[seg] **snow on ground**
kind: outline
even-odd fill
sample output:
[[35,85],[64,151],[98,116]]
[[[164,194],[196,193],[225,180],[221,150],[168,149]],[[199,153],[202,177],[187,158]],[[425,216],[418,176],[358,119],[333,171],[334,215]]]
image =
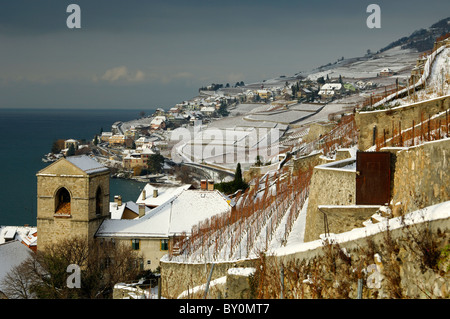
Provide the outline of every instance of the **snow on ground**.
[[[423,73],[420,79],[413,86],[418,86],[425,83],[425,88],[420,90],[413,95],[409,95],[398,100],[395,93],[380,101],[375,104],[374,107],[387,103],[391,106],[401,106],[410,104],[416,101],[423,101],[428,100],[449,94],[450,92],[449,84],[445,81],[449,76],[449,52],[450,48],[441,47],[426,58],[428,59],[425,64]],[[407,92],[407,88],[406,88],[398,92]]]
[[[416,97],[417,101],[422,101],[429,100],[450,94],[450,86],[447,79],[449,79],[450,75],[450,48],[446,48],[438,55],[436,57],[431,69],[430,75],[426,84],[426,88],[416,92]],[[400,106],[404,105],[411,104],[412,100],[412,96],[400,99],[396,99],[389,103],[392,107],[392,105]]]
[[300,212],[298,217],[294,223],[291,231],[288,237],[286,244],[286,246],[291,246],[299,243],[303,243],[304,241],[304,237],[306,221],[306,215],[308,204],[308,200],[307,198]]
[[[207,284],[205,282],[205,284],[191,288],[181,293],[177,298],[178,299],[188,298],[190,296],[196,293],[204,292]],[[209,283],[209,288],[211,288],[217,285],[222,285],[226,284],[226,280],[227,276],[224,276],[217,279],[213,280]]]
[[[247,277],[252,275],[256,270],[255,268],[249,267],[239,267],[235,268],[231,268],[227,271],[228,275],[243,276]],[[177,298],[178,299],[189,298],[187,297],[191,296],[196,293],[204,293],[206,289],[207,283],[200,285],[189,289],[182,292]],[[224,285],[226,284],[227,276],[224,276],[217,279],[210,281],[209,286],[209,288],[211,288],[218,285]]]
[[427,86],[431,88],[437,88],[432,93],[431,98],[436,97],[438,93],[444,95],[450,95],[450,85],[447,79],[450,79],[450,48],[447,48],[440,53],[436,58],[433,64],[429,80],[428,81]]
[[[331,78],[338,78],[340,74],[343,78],[368,78],[375,79],[383,68],[388,67],[394,71],[402,73],[406,69],[412,69],[416,62],[418,55],[417,51],[409,49],[404,50],[399,46],[375,55],[369,58],[365,57],[349,59],[347,62],[339,63],[328,69],[329,70],[319,71],[308,75],[308,79],[315,81],[320,77],[326,78],[327,74]],[[379,80],[383,80],[383,78],[379,78]]]

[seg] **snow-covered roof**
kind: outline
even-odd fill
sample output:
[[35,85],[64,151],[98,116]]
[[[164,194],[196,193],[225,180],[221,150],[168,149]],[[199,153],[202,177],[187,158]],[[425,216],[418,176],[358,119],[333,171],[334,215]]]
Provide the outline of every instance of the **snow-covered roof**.
[[203,112],[214,112],[215,110],[215,108],[211,106],[206,106],[202,107],[200,111]]
[[0,245],[0,290],[2,290],[1,284],[3,280],[6,276],[12,269],[12,268],[17,266],[27,259],[32,251],[22,243],[16,240],[6,243]]
[[7,241],[14,240],[23,241],[27,243],[27,245],[35,245],[37,236],[33,236],[37,231],[37,227],[21,226],[0,226],[0,245]]
[[[137,214],[136,218],[139,214],[139,205],[132,201],[128,201],[119,205],[115,202],[110,202],[110,207],[111,219],[121,219],[126,208],[130,210],[135,213]],[[146,213],[150,211],[150,209],[146,207],[146,209],[145,207]]]
[[340,83],[325,83],[320,89],[321,91],[336,90],[340,90],[342,88],[342,84]]
[[141,143],[139,142],[145,143],[149,143],[153,141],[154,140],[156,139],[152,138],[151,138],[147,136],[143,136],[139,138],[136,141],[136,143]]
[[[170,186],[160,186],[156,187],[148,183],[141,192],[136,202],[138,204],[144,204],[149,207],[155,207],[163,204],[175,196],[176,196],[185,190],[190,188],[192,185],[188,184],[176,187]],[[156,189],[158,193],[156,198],[154,196],[154,192]]]
[[155,154],[155,153],[152,149],[151,147],[144,147],[142,148],[141,149],[141,154]]
[[156,116],[151,122],[152,125],[160,125],[161,123],[166,121],[166,117],[164,116]]
[[103,165],[90,157],[85,155],[82,155],[78,156],[74,156],[66,157],[67,162],[68,161],[82,170],[88,174],[92,174],[102,172],[108,171],[108,168]]
[[200,222],[217,215],[227,212],[231,210],[230,206],[222,195],[217,191],[185,190],[182,193],[174,197],[169,201],[158,207],[153,209],[141,218],[129,220],[104,220],[98,230],[96,236],[101,237],[167,237],[185,232],[190,235],[192,227],[196,225]]

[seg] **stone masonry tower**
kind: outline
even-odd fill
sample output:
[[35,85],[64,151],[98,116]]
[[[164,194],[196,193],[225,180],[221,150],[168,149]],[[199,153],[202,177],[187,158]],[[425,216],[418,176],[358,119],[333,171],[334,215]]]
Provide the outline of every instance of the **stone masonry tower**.
[[51,164],[37,173],[37,210],[38,250],[43,250],[53,244],[71,236],[81,236],[89,239],[93,238],[102,221],[109,216],[109,169],[88,156],[82,155],[63,158]]

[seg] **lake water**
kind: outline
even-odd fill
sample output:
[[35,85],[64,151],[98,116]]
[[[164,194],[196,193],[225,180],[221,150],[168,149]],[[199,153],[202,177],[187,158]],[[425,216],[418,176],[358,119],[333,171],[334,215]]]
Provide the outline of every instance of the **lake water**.
[[[36,173],[50,163],[41,162],[43,155],[49,153],[54,140],[71,138],[91,140],[102,129],[109,132],[112,124],[117,121],[126,121],[138,118],[140,110],[89,110],[17,109],[0,109],[0,135],[1,139],[0,146],[0,225],[9,226],[20,226],[25,224],[36,225],[37,188]],[[110,187],[111,201],[114,196],[120,194],[124,201],[136,200],[144,184],[133,181],[117,179],[111,179]],[[148,114],[152,114],[155,110],[143,110]]]

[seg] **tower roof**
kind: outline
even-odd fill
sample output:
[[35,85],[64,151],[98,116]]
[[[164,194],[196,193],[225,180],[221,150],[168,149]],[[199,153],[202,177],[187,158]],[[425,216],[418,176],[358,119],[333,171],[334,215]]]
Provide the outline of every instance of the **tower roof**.
[[106,171],[109,169],[103,165],[90,157],[85,155],[81,155],[79,156],[71,156],[66,158],[67,162],[68,161],[88,174],[92,174]]

